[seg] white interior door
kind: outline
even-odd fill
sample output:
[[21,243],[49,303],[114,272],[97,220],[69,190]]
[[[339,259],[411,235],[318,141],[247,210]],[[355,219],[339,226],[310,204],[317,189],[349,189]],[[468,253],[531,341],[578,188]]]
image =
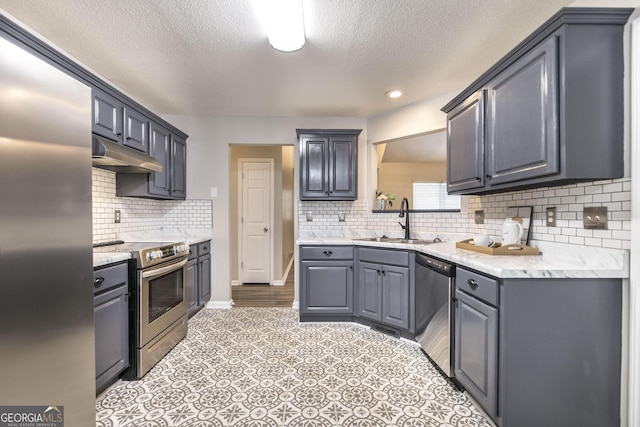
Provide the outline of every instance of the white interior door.
[[241,160],[242,166],[242,204],[240,225],[241,229],[240,283],[271,283],[272,251],[272,216],[273,160]]

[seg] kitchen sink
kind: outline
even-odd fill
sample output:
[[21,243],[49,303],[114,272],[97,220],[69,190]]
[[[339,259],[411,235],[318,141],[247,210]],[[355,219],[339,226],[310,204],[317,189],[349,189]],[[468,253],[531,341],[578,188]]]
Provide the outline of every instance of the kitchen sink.
[[422,245],[431,244],[441,242],[439,238],[431,240],[421,239],[410,239],[398,238],[376,237],[371,237],[369,238],[359,238],[354,240],[363,241],[377,242],[400,243]]

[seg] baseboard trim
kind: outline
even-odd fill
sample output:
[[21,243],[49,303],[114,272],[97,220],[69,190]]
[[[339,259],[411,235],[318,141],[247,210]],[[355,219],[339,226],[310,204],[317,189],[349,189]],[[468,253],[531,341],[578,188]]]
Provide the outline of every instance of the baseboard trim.
[[228,300],[230,301],[209,301],[205,306],[205,308],[212,309],[231,309],[233,305],[233,300]]
[[272,286],[284,286],[285,281],[283,280],[274,280],[272,284]]
[[299,301],[293,301],[292,306],[293,309],[298,310],[299,308]]
[[232,286],[238,286],[240,285],[238,280],[232,280],[231,283]]

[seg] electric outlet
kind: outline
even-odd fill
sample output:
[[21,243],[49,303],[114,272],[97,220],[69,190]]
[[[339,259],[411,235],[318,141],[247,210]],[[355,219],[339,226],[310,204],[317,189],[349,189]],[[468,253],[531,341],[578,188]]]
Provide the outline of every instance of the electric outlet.
[[114,223],[120,223],[121,221],[121,211],[119,210],[115,210],[114,213]]
[[475,218],[475,224],[484,224],[484,210],[477,210],[474,212]]
[[608,227],[608,207],[585,207],[583,210],[583,227],[586,229],[595,229],[606,230]]
[[557,225],[557,208],[555,207],[547,207],[546,210],[546,226],[549,227],[556,227]]

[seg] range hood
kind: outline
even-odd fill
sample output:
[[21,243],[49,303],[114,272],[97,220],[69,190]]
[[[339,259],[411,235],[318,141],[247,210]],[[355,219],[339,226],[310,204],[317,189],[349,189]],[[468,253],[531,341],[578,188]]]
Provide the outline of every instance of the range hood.
[[157,160],[145,154],[123,146],[94,134],[92,136],[92,164],[96,167],[117,172],[138,173],[162,172],[163,167]]

